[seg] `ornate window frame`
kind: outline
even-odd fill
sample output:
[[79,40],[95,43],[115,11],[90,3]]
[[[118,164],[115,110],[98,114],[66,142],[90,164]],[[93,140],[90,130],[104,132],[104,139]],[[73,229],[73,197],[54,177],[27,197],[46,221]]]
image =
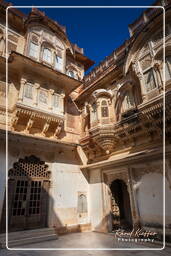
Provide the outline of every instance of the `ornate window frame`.
[[[34,60],[39,60],[40,45],[39,44],[39,35],[35,34],[36,33],[31,32],[29,36],[28,45],[28,51],[27,55],[31,58],[36,59]],[[34,56],[30,54],[31,46],[32,43],[34,46],[37,46],[36,52],[37,50],[36,57],[34,54]]]

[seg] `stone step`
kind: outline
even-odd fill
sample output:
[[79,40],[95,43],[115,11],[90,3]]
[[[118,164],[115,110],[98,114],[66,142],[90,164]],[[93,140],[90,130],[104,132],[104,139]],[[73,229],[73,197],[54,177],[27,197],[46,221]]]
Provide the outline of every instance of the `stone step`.
[[[15,232],[10,232],[8,236],[8,247],[10,248],[15,247],[22,248],[22,245],[31,244],[41,242],[58,239],[58,236],[53,228],[43,228],[41,229],[27,230]],[[0,246],[1,248],[5,248],[6,246],[6,242],[5,244],[6,238],[5,234],[1,234],[0,237]]]

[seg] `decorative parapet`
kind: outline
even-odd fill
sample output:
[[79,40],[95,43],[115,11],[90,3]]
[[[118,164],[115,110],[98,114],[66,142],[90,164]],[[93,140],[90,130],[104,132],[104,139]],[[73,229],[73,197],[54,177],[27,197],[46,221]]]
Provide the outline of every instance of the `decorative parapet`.
[[[162,10],[161,8],[157,8],[153,7],[155,8],[149,8],[143,12],[143,14],[136,20],[131,24],[128,26],[130,34],[130,36],[132,36],[136,33],[137,33],[143,28],[146,23],[147,23],[152,19],[159,13],[163,11]],[[166,0],[162,1],[164,0],[159,0],[155,2],[154,6],[164,6],[168,5],[170,1]]]
[[85,88],[89,86],[92,83],[98,79],[101,75],[105,76],[109,71],[111,67],[113,67],[126,56],[126,52],[129,44],[130,44],[131,40],[126,40],[121,46],[111,53],[112,54],[108,56],[97,66],[87,75],[85,76],[83,80],[84,82],[84,86]]

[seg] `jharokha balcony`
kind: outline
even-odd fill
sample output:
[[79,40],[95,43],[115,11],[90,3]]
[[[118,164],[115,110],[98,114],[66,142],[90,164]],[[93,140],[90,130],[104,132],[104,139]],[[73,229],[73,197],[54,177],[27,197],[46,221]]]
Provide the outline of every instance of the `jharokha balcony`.
[[[153,141],[156,145],[162,143],[163,133],[163,110],[164,112],[163,103],[163,95],[159,95],[150,101],[139,105],[126,111],[122,113],[121,117],[119,121],[114,120],[114,118],[104,117],[106,118],[101,117],[105,114],[102,112],[99,119],[97,118],[96,122],[91,122],[91,119],[88,114],[84,116],[83,121],[83,127],[84,131],[81,138],[80,142],[89,160],[89,162],[93,162],[93,159],[100,157],[108,158],[111,154],[119,150],[128,149],[134,151],[136,147],[141,147],[141,144],[146,143],[146,145]],[[166,103],[166,131],[168,138],[169,136],[168,132],[171,124],[171,113],[170,109],[171,101],[171,93],[167,92],[165,96]],[[111,111],[112,107],[109,104],[109,108],[105,113],[107,115],[107,111]],[[100,112],[98,112],[98,106],[97,109],[97,117]],[[101,111],[105,111],[102,109],[101,107]]]

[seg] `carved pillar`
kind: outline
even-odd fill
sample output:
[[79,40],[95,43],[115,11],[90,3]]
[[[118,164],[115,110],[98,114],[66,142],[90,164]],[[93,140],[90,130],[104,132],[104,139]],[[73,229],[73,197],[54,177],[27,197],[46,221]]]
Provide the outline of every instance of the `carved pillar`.
[[18,101],[21,102],[23,101],[24,87],[24,86],[26,83],[26,79],[22,78],[21,77],[20,87],[19,96],[18,97]]
[[53,98],[54,90],[50,89],[48,92],[48,109],[51,110],[52,110],[53,104]]
[[101,111],[100,104],[100,100],[97,100],[96,104],[97,108],[97,122],[100,123],[101,119]]
[[128,168],[128,189],[130,197],[131,210],[132,214],[133,222],[133,227],[136,228],[140,226],[140,218],[137,205],[136,197],[135,192],[133,187],[132,170],[131,168]]
[[34,91],[33,100],[33,104],[36,106],[38,103],[38,90],[40,87],[41,86],[37,83],[35,83],[34,86]]
[[143,79],[143,74],[141,74],[140,72],[137,74],[139,79],[141,90],[142,100],[143,102],[146,101],[146,92],[145,85]]
[[154,65],[154,69],[156,73],[157,83],[157,85],[160,91],[164,88],[162,88],[163,86],[163,84],[161,72],[159,63],[155,63]]
[[63,92],[61,93],[60,104],[60,110],[62,111],[60,111],[63,116],[65,112],[64,107],[64,103],[65,93]]

